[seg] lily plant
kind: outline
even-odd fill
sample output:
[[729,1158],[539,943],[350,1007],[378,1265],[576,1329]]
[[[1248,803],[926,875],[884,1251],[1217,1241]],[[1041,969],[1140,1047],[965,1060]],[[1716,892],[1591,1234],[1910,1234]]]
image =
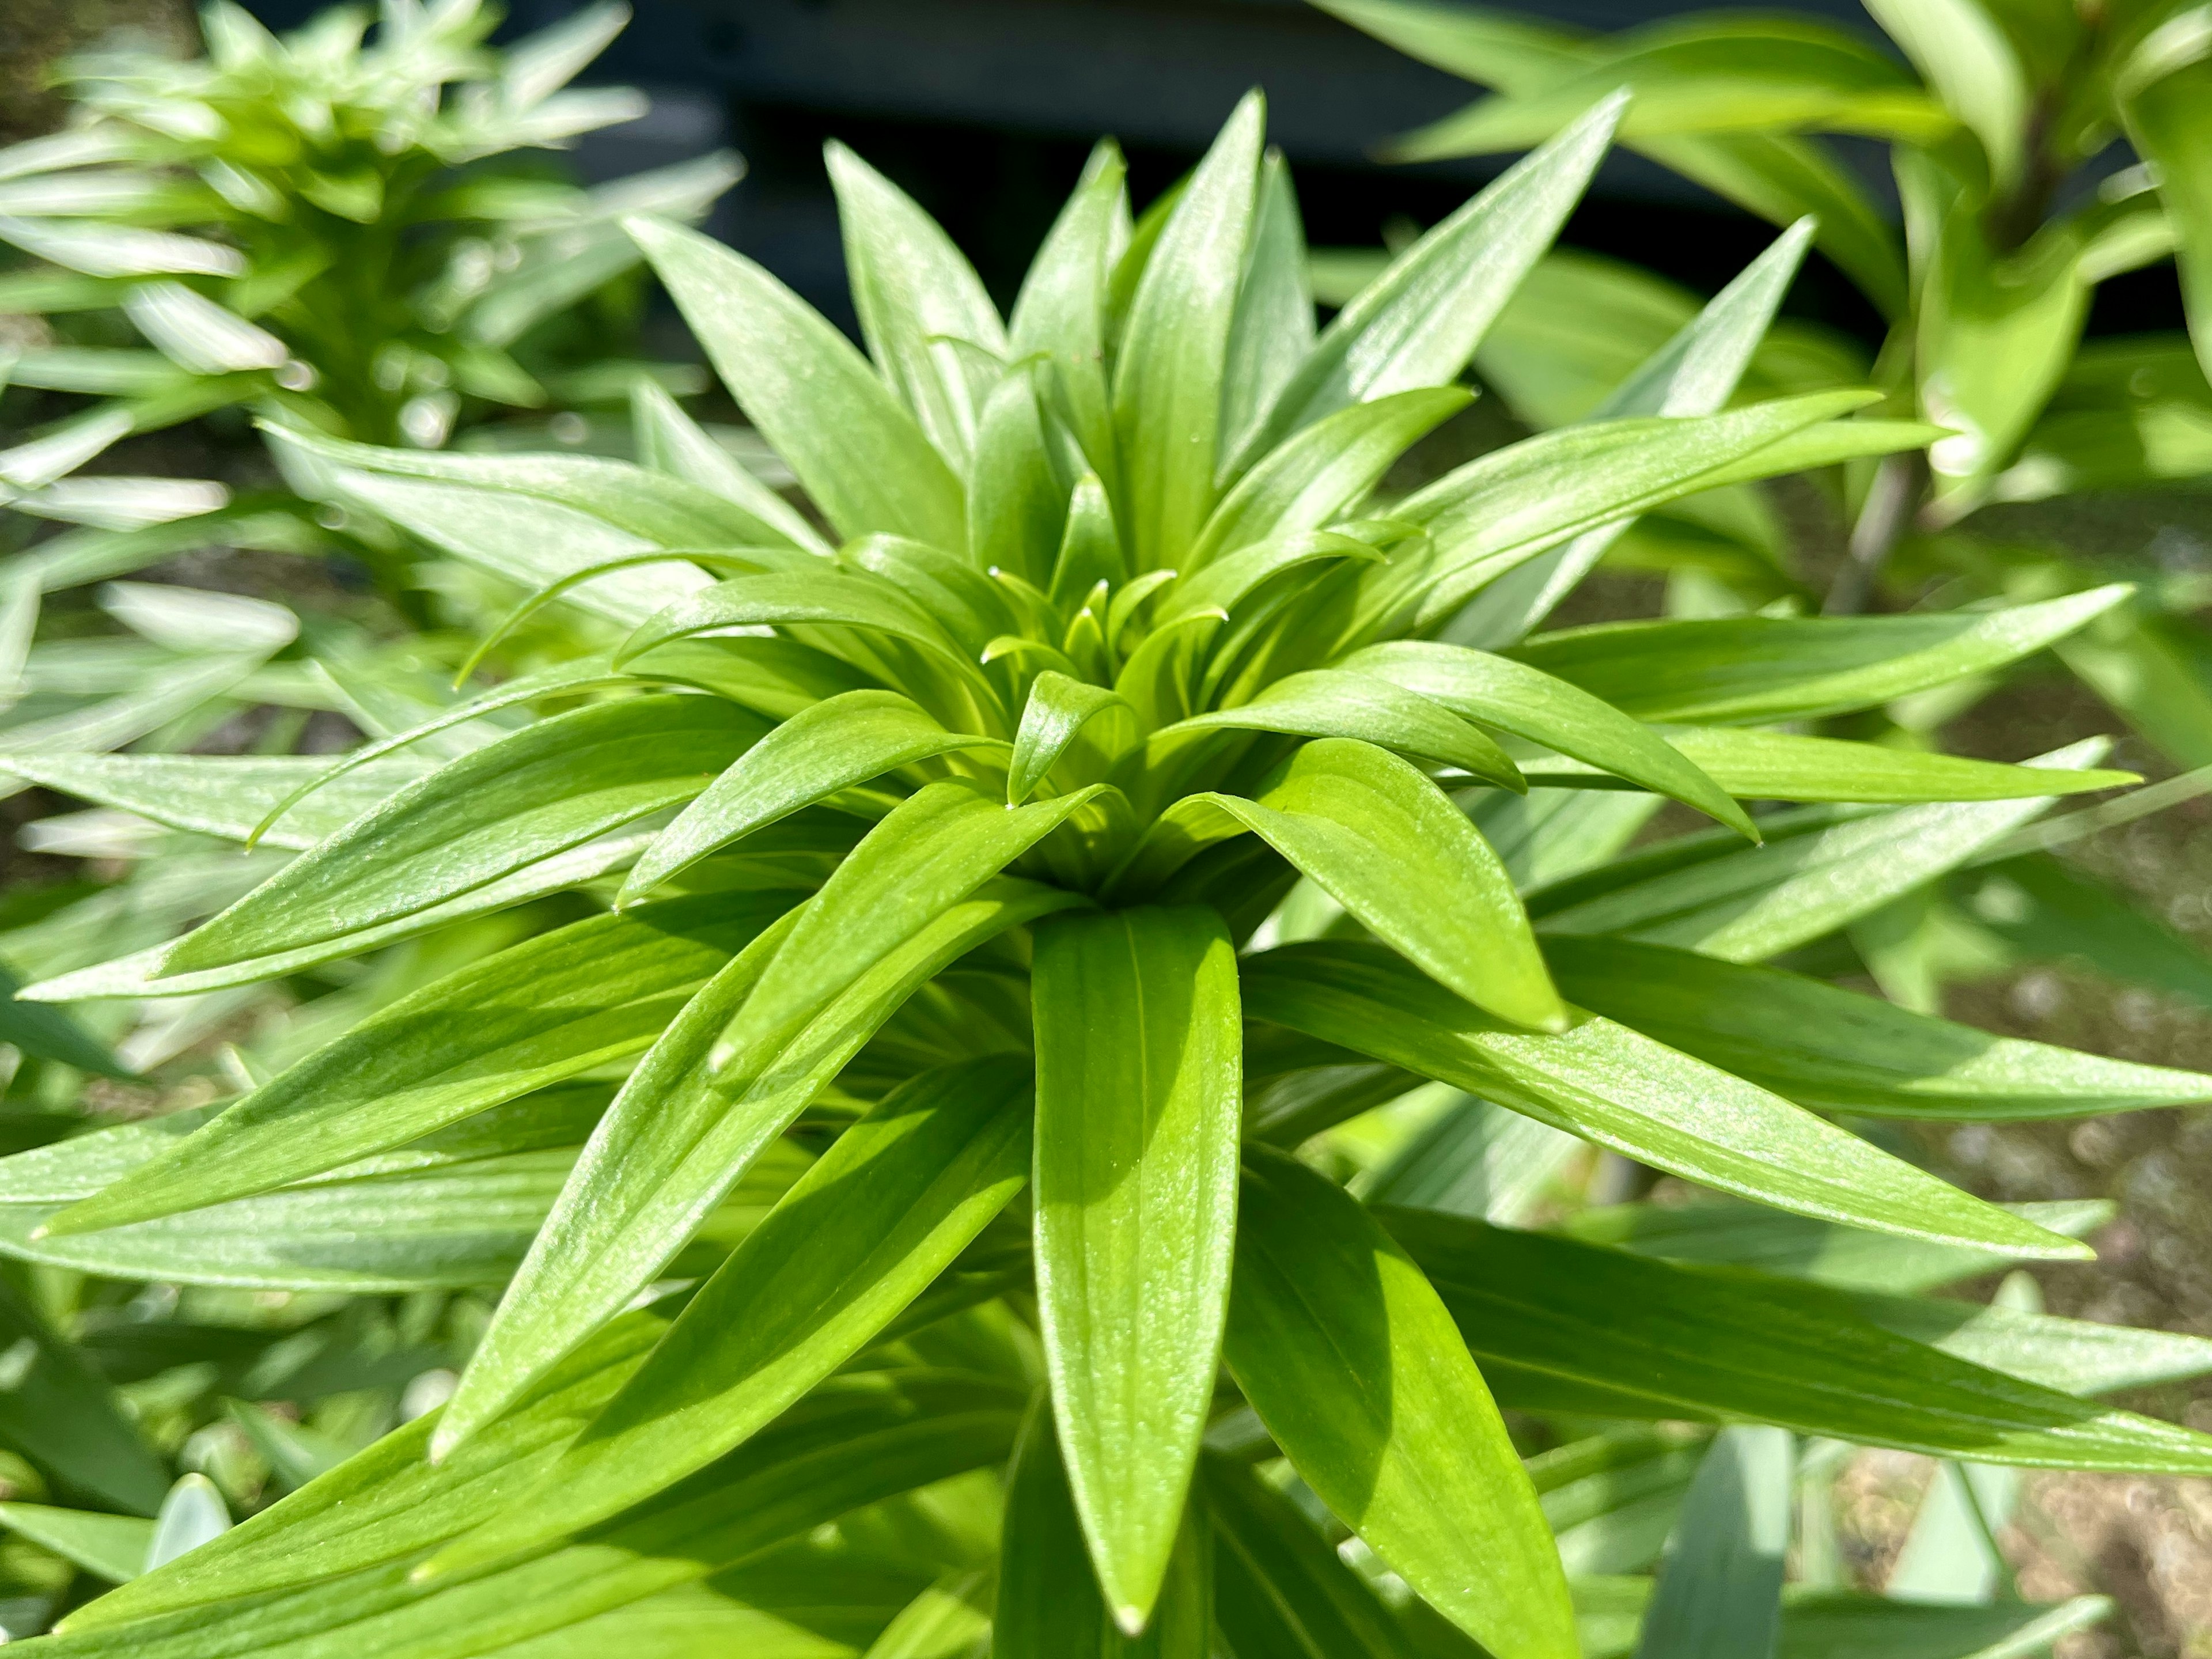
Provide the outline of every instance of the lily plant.
[[[306,851],[173,942],[29,989],[43,1000],[189,994],[263,981],[561,892],[583,912],[410,993],[219,1109],[100,1132],[0,1164],[0,1189],[42,1205],[5,1248],[52,1264],[128,1261],[137,1239],[320,1186],[563,1145],[574,1161],[450,1400],[228,1533],[78,1608],[34,1652],[145,1659],[534,1654],[563,1640],[659,1654],[716,1650],[781,1609],[866,1607],[891,1547],[949,1563],[892,1623],[988,1637],[993,1653],[1363,1654],[1574,1655],[1580,1638],[1559,1544],[1504,1413],[1771,1425],[1715,1444],[1713,1492],[1791,1480],[1790,1432],[2000,1464],[2212,1474],[2212,1437],[2094,1404],[2094,1328],[2035,1322],[2035,1351],[1947,1336],[1939,1304],[1684,1263],[1622,1234],[1569,1237],[1432,1183],[1429,1152],[1346,1187],[1328,1151],[1336,1127],[1436,1080],[1511,1167],[1604,1147],[1794,1226],[1956,1265],[2085,1257],[2075,1237],[1952,1187],[1850,1127],[1873,1119],[2045,1117],[2204,1098],[2212,1079],[1997,1039],[1765,963],[1984,855],[2062,796],[2125,785],[2088,744],[2011,766],[1780,730],[2019,661],[2115,604],[2118,590],[1948,616],[1616,623],[1489,653],[1437,637],[1498,583],[1558,584],[1638,513],[1696,491],[1923,446],[1918,423],[1856,417],[1872,392],[1732,402],[1806,240],[1785,236],[1585,421],[1482,455],[1409,492],[1392,469],[1467,404],[1470,356],[1578,199],[1621,114],[1604,102],[1433,229],[1317,331],[1294,197],[1252,96],[1182,185],[1132,222],[1117,152],[1100,147],[1004,319],[944,233],[860,158],[830,150],[865,355],[756,264],[661,218],[627,227],[802,496],[776,495],[650,390],[638,402],[639,459],[422,453],[279,431],[359,502],[608,642],[494,687],[299,782],[222,760],[43,767],[56,785],[162,820]],[[417,743],[495,714],[551,710],[434,767]],[[1712,826],[1623,850],[1665,802]],[[732,1230],[730,1205],[767,1182],[767,1214]],[[610,1079],[583,1121],[573,1083]]]

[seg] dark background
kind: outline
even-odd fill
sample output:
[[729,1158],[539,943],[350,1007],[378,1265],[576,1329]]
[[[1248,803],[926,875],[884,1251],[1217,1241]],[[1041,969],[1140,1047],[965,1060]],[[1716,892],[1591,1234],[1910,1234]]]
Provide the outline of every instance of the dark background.
[[[833,204],[820,156],[824,138],[841,137],[903,186],[943,223],[1006,302],[1097,135],[1112,132],[1124,143],[1139,204],[1185,171],[1244,89],[1258,84],[1269,94],[1271,137],[1295,164],[1310,241],[1317,246],[1376,246],[1387,225],[1426,227],[1452,210],[1507,157],[1414,167],[1385,167],[1370,159],[1376,143],[1470,102],[1479,90],[1399,54],[1299,0],[635,0],[636,20],[593,69],[591,78],[644,86],[657,100],[651,118],[588,140],[580,161],[603,178],[732,143],[750,168],[710,227],[851,328]],[[1774,231],[1639,157],[1616,153],[1565,234],[1569,244],[1632,259],[1710,295],[1769,241]],[[2160,269],[2106,284],[2090,319],[2092,333],[2180,326],[2171,270]],[[1786,307],[1876,342],[1877,319],[1845,281],[1815,258]],[[1662,0],[1530,0],[1525,9],[1559,22],[1598,29],[1629,27],[1689,9]],[[1856,0],[1767,1],[1759,9],[1798,10],[1878,36]],[[544,26],[573,10],[578,0],[511,0],[503,37]],[[278,27],[304,21],[317,0],[250,0],[253,9]],[[1855,143],[1846,152],[1881,195],[1889,195],[1878,147]]]

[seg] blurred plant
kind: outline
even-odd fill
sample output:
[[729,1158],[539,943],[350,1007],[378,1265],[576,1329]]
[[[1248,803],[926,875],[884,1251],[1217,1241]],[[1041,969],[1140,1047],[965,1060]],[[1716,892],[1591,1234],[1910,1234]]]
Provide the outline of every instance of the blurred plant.
[[[23,1353],[83,1378],[110,1321],[89,1284],[140,1281],[377,1299],[509,1283],[446,1404],[366,1447],[261,1413],[213,1475],[279,1469],[301,1489],[172,1563],[149,1515],[163,1488],[95,1386],[25,1396],[1,1425],[65,1502],[0,1510],[0,1521],[118,1590],[68,1609],[52,1659],[756,1652],[1239,1655],[1712,1655],[1792,1647],[2019,1651],[2102,1616],[2101,1604],[1924,1606],[1851,1593],[1817,1545],[1831,1439],[2009,1465],[2212,1473],[2212,1440],[2088,1397],[2212,1368],[2212,1343],[1932,1300],[1919,1293],[2008,1261],[2077,1257],[2099,1206],[1990,1206],[1884,1150],[1882,1119],[2066,1117],[2206,1097],[2212,1079],[1996,1039],[1767,964],[2008,848],[2057,796],[2118,786],[2093,742],[2016,767],[1777,729],[1950,686],[2019,661],[2111,609],[2117,589],[1954,616],[1665,621],[1548,634],[1502,653],[1432,637],[1486,599],[1570,586],[1634,515],[1715,487],[1923,444],[1917,422],[1851,418],[1865,392],[1729,402],[1804,248],[1786,236],[1589,414],[1402,492],[1385,475],[1468,398],[1455,384],[1597,166],[1619,106],[1595,111],[1404,252],[1316,336],[1295,201],[1249,100],[1183,188],[1132,223],[1116,152],[1102,146],[1004,321],[951,241],[883,177],[832,149],[866,357],[758,266],[662,219],[628,221],[741,405],[796,475],[818,520],[769,492],[663,395],[637,394],[638,460],[423,453],[283,431],[343,492],[518,598],[541,665],[343,758],[11,755],[8,769],[143,823],[256,846],[250,891],[204,887],[103,961],[23,961],[38,1003],[138,1007],[334,978],[270,1070],[241,1059],[203,1104],[0,1159],[0,1250],[55,1285],[80,1346],[46,1332]],[[1571,1206],[1595,1145],[1726,1194],[1690,1206]],[[1668,798],[1722,826],[1626,850]],[[231,1391],[283,1401],[298,1384],[272,1363]]]
[[[637,256],[616,220],[635,210],[696,218],[738,174],[727,152],[585,191],[522,156],[643,112],[641,96],[621,88],[563,89],[623,26],[627,8],[601,3],[502,52],[483,45],[497,14],[475,1],[386,0],[375,42],[364,46],[367,12],[338,7],[280,40],[230,0],[214,0],[203,15],[208,58],[182,63],[147,52],[93,55],[62,67],[82,119],[59,133],[0,150],[0,238],[33,259],[0,276],[0,312],[20,318],[0,357],[0,383],[96,400],[0,453],[0,503],[108,532],[41,547],[33,570],[46,586],[112,574],[214,538],[294,549],[329,541],[328,528],[282,495],[225,504],[222,485],[183,478],[71,476],[120,439],[242,404],[277,422],[371,441],[440,447],[465,425],[494,411],[623,398],[638,375],[687,372],[610,357],[635,306]],[[405,550],[374,525],[356,524],[347,543],[404,601]],[[290,468],[291,483],[312,501],[322,495],[312,468]]]

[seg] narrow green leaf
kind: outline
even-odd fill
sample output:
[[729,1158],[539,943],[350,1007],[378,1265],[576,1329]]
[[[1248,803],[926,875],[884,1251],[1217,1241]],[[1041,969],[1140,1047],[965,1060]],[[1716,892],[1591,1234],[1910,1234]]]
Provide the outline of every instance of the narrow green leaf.
[[1303,428],[1347,405],[1418,388],[1448,386],[1457,379],[1511,294],[1558,234],[1608,145],[1624,106],[1618,98],[1602,103],[1426,234],[1338,313],[1277,399],[1236,471]]
[[139,1514],[150,1516],[159,1509],[169,1483],[163,1464],[124,1415],[113,1395],[76,1349],[66,1343],[11,1284],[0,1279],[0,1346],[9,1386],[0,1391],[0,1439],[69,1491]]
[[[915,990],[956,958],[998,933],[1081,900],[1057,890],[1012,881],[984,884],[975,869],[999,854],[1006,842],[911,835],[896,811],[887,822],[905,857],[877,858],[864,845],[781,936],[766,935],[699,994],[641,1062],[599,1127],[448,1406],[435,1448],[441,1456],[493,1419],[538,1376],[652,1282],[732,1185]],[[1036,837],[1061,814],[1033,806],[1009,831]],[[815,944],[826,912],[834,950]],[[1002,823],[1018,816],[994,801],[989,811]]]
[[1187,1517],[1152,1626],[1140,1637],[1127,1638],[1109,1616],[1091,1568],[1048,1401],[1040,1396],[1023,1425],[1007,1477],[991,1650],[995,1659],[1060,1659],[1073,1653],[1099,1659],[1207,1659],[1210,1627],[1203,1532]]
[[673,296],[731,392],[844,539],[876,531],[905,534],[950,549],[965,544],[963,495],[958,478],[867,362],[830,325],[760,267],[704,235],[659,220],[633,218],[623,222]]
[[1574,1002],[1806,1106],[1865,1115],[2006,1121],[2099,1114],[2212,1099],[2212,1076],[2119,1060],[1986,1033],[1794,974],[1620,939],[1559,937],[1547,941],[1546,957],[1564,994]]
[[947,732],[908,698],[890,691],[858,690],[817,703],[773,729],[695,799],[653,842],[624,883],[618,902],[629,904],[702,857],[800,809],[919,760],[965,750],[1004,748],[997,740]]
[[743,544],[786,544],[826,555],[831,550],[802,514],[777,495],[691,418],[659,383],[641,376],[631,392],[631,417],[641,465],[684,479],[734,504],[772,533],[763,536],[753,530],[741,536]]
[[[1805,808],[1797,815],[1765,820],[1766,845],[1744,849],[1687,838],[1531,896],[1531,911],[1546,933],[1617,934],[1738,962],[1759,961],[1819,938],[1966,862],[2044,810],[2051,798],[1962,804],[1940,803],[1856,816],[1838,808]],[[2058,769],[2086,760],[2101,742],[2044,758]]]
[[1890,1295],[1871,1288],[1852,1297],[1852,1305],[1863,1317],[1899,1335],[2004,1374],[2068,1394],[2089,1396],[2187,1380],[2212,1371],[2212,1341],[2175,1333],[2055,1317],[2012,1307]]
[[717,770],[760,736],[767,723],[714,698],[655,695],[592,706],[539,722],[452,763],[404,789],[173,946],[164,963],[170,973],[206,969],[325,940],[429,908],[700,793]]
[[[1581,1212],[1559,1229],[1574,1237],[1665,1260],[1736,1265],[1849,1290],[1889,1291],[1903,1295],[1938,1287],[2009,1267],[2004,1254],[1863,1231],[1730,1200],[1702,1200],[1681,1205],[1624,1204]],[[2114,1207],[2106,1200],[2057,1200],[2004,1206],[2041,1227],[2071,1237],[2084,1237],[2111,1220]],[[1392,1199],[1407,1207],[1447,1208],[1451,1206]],[[1477,1217],[1503,1224],[1514,1224],[1495,1217]]]
[[666,548],[766,545],[818,549],[820,538],[810,531],[797,535],[805,520],[779,501],[775,510],[751,499],[734,500],[726,491],[679,474],[657,472],[623,462],[586,455],[507,455],[378,447],[336,439],[303,428],[270,425],[264,428],[270,440],[338,466],[390,477],[458,485],[565,507]]
[[1887,617],[1795,619],[1755,617],[1603,624],[1537,637],[1512,653],[1516,659],[1574,684],[1641,720],[1747,723],[1848,712],[2003,666],[2061,639],[2125,599],[2130,589],[2114,585],[2039,603],[2000,610]]
[[1435,981],[1512,1023],[1536,1029],[1559,1029],[1565,1018],[1510,878],[1486,841],[1441,790],[1409,763],[1369,744],[1325,738],[1304,744],[1252,802],[1221,794],[1188,798],[1180,810],[1217,812],[1232,833],[1239,826],[1256,832],[1366,926]]
[[1123,524],[1137,571],[1176,567],[1185,557],[1214,504],[1222,386],[1245,250],[1253,222],[1264,116],[1264,102],[1255,91],[1241,101],[1170,213],[1138,282],[1116,357],[1113,396],[1115,429],[1125,470],[1121,495],[1128,507]]
[[939,227],[903,192],[842,144],[831,141],[824,153],[832,187],[837,198],[848,271],[858,319],[872,358],[934,445],[957,471],[963,471],[974,446],[984,387],[968,367],[963,345],[1002,356],[1007,345],[1004,326],[975,271]]
[[1092,468],[1101,478],[1117,479],[1115,438],[1106,375],[1106,304],[1117,216],[1126,212],[1123,182],[1125,170],[1119,151],[1109,139],[1094,149],[1080,185],[1065,205],[1030,268],[1011,318],[1012,349],[1018,358],[1048,353],[1055,405]]
[[1564,1575],[1543,1513],[1481,1376],[1422,1272],[1346,1193],[1285,1154],[1257,1149],[1248,1155],[1226,1352],[1232,1373],[1275,1441],[1315,1492],[1431,1606],[1502,1659],[1577,1653]]
[[[0,768],[33,784],[191,832],[244,842],[270,809],[331,769],[329,759],[308,757],[56,754],[0,756]],[[310,797],[261,840],[272,846],[302,851],[375,806],[422,775],[428,763],[407,756],[349,771],[341,781]]]
[[1710,1443],[1674,1530],[1673,1546],[1657,1577],[1636,1652],[1637,1659],[1699,1659],[1723,1653],[1747,1659],[1771,1659],[1777,1650],[1796,1462],[1790,1432],[1771,1427],[1734,1426],[1724,1430]]
[[[2047,769],[2008,765],[1878,744],[1737,727],[1686,726],[1662,729],[1664,740],[1731,794],[1755,799],[1897,804],[1990,800],[2094,792],[2141,782],[2138,774],[2095,769],[2053,773]],[[1571,775],[1566,769],[1537,763],[1531,774],[1565,782]]]
[[1413,1650],[1401,1626],[1363,1578],[1351,1570],[1290,1499],[1236,1462],[1211,1451],[1201,1454],[1200,1480],[1214,1534],[1215,1617],[1231,1659],[1413,1659]]
[[[651,833],[636,831],[610,836],[537,862],[453,899],[374,927],[338,935],[316,945],[246,959],[229,967],[170,976],[161,968],[169,945],[164,943],[22,988],[24,999],[58,1003],[93,998],[183,996],[264,982],[319,963],[358,956],[469,917],[483,915],[597,880],[643,850]],[[805,878],[783,876],[760,886],[796,885]]]
[[985,571],[1006,571],[1032,583],[1048,583],[1066,525],[1068,501],[1032,375],[1024,368],[1010,371],[986,398],[979,420],[975,459],[969,473],[968,554],[970,565]]
[[1255,223],[1231,325],[1223,386],[1220,438],[1225,456],[1238,456],[1312,345],[1315,331],[1314,301],[1308,283],[1304,236],[1288,167],[1279,152],[1271,151],[1261,162]]
[[1279,947],[1246,959],[1243,989],[1249,1013],[1449,1084],[1698,1182],[1797,1213],[1899,1235],[1991,1248],[2022,1256],[2076,1260],[2092,1254],[2084,1247],[1976,1199],[1775,1096],[1599,1017],[1583,1015],[1559,1036],[1510,1031],[1376,945],[1315,942]]
[[[1799,268],[1815,226],[1809,216],[1797,222],[1613,388],[1586,418],[1597,419],[1648,415],[1692,416],[1716,413],[1734,396]],[[1627,526],[1626,522],[1585,532],[1572,542],[1519,566],[1483,589],[1443,632],[1454,642],[1497,650],[1520,642],[1579,583]],[[1549,370],[1558,352],[1547,339],[1538,349],[1540,362]],[[1590,319],[1595,331],[1609,337],[1611,318]]]
[[199,1553],[70,1614],[70,1631],[92,1632],[215,1603],[300,1588],[420,1553],[470,1529],[533,1482],[636,1369],[669,1326],[670,1314],[647,1308],[613,1320],[544,1379],[516,1409],[441,1464],[430,1463],[424,1452],[440,1413],[417,1418],[246,1521]]
[[2121,64],[2115,77],[2115,101],[2136,151],[2157,168],[2159,194],[2176,233],[2177,253],[2191,340],[2200,363],[2212,362],[2212,215],[2208,210],[2206,162],[2212,155],[2212,126],[2205,119],[2205,90],[2212,82],[2212,65],[2203,55],[2198,21],[2192,12],[2181,9],[2148,33]]
[[112,1278],[261,1291],[362,1295],[499,1285],[520,1262],[559,1191],[574,1153],[569,1148],[478,1158],[453,1167],[318,1182],[84,1235],[33,1237],[61,1206],[58,1202],[9,1203],[0,1208],[0,1251],[44,1266]]
[[1031,1093],[1027,1062],[1002,1057],[921,1075],[893,1091],[807,1171],[691,1300],[653,1355],[538,1484],[489,1527],[441,1552],[432,1570],[449,1573],[573,1533],[613,1516],[698,1470],[759,1431],[877,1334],[940,1273],[1027,1180]]
[[1145,1629],[1168,1569],[1217,1370],[1236,1224],[1235,1164],[1241,1104],[1241,1042],[1234,947],[1218,917],[1207,909],[1145,908],[1056,920],[1037,928],[1032,994],[1037,1055],[1036,1237],[1038,1306],[1063,1455],[1094,1566],[1115,1621],[1131,1636]]
[[[1423,529],[1431,547],[1422,561],[1371,580],[1376,593],[1362,605],[1380,618],[1410,605],[1416,627],[1437,626],[1481,587],[1552,545],[1686,495],[1728,483],[1802,470],[1812,463],[1789,446],[1792,437],[1806,432],[1850,435],[1867,423],[1838,419],[1874,399],[1873,392],[1839,391],[1777,399],[1705,416],[1622,418],[1553,430],[1468,462],[1394,507],[1394,515]],[[1899,445],[1868,427],[1875,453],[1925,441],[1917,428]]]
[[751,1444],[698,1479],[586,1542],[541,1553],[464,1582],[412,1580],[405,1560],[309,1585],[295,1592],[58,1638],[52,1645],[63,1656],[130,1653],[137,1659],[226,1659],[251,1653],[259,1659],[337,1659],[347,1652],[374,1651],[382,1659],[471,1659],[688,1583],[806,1534],[850,1510],[999,1462],[1007,1454],[1018,1419],[1008,1406],[983,1389],[975,1408],[919,1415],[911,1401],[896,1415],[880,1383],[842,1424],[819,1419]]
[[2024,1466],[2177,1473],[2212,1466],[2212,1437],[2094,1406],[1903,1340],[1864,1321],[1839,1293],[1736,1270],[1673,1266],[1595,1247],[1423,1211],[1386,1210],[1381,1218],[1436,1285],[1503,1403],[1531,1409],[1593,1410],[1613,1417],[1761,1422],[1862,1443]]
[[1869,0],[1868,9],[1911,59],[1961,122],[1979,138],[1987,158],[1992,189],[2002,191],[2014,186],[2024,164],[2033,94],[2020,58],[1982,0]]
[[1526,787],[1519,769],[1495,742],[1443,704],[1389,679],[1348,668],[1308,671],[1277,680],[1250,702],[1202,714],[1161,729],[1151,741],[1157,744],[1194,731],[1250,730],[1318,738],[1352,738],[1461,769],[1481,780],[1505,788]]
[[236,1103],[203,1128],[106,1189],[54,1217],[46,1225],[53,1234],[90,1231],[252,1194],[404,1143],[476,1112],[644,1048],[699,983],[789,907],[796,894],[735,894],[592,917],[477,961],[394,1003]]
[[1462,387],[1420,387],[1376,398],[1327,415],[1289,437],[1256,462],[1215,508],[1185,563],[1192,572],[1244,547],[1303,531],[1317,530],[1354,511],[1394,463],[1419,439],[1468,405],[1473,398]]
[[1102,742],[1096,732],[1081,754],[1095,763],[1086,769],[1100,773],[1134,735],[1134,722],[1127,702],[1112,691],[1047,670],[1032,681],[1015,740],[1007,777],[1007,805],[1019,806],[1078,742],[1091,722],[1103,714],[1112,714],[1112,735]]
[[154,1523],[146,1519],[31,1504],[0,1502],[0,1525],[111,1583],[125,1583],[145,1570],[147,1547],[153,1537]]
[[1698,764],[1694,751],[1667,743],[1640,723],[1569,684],[1510,659],[1444,644],[1406,640],[1368,647],[1344,659],[1341,668],[1387,679],[1430,697],[1470,720],[1486,722],[1691,805],[1756,841],[1758,830],[1727,788]]

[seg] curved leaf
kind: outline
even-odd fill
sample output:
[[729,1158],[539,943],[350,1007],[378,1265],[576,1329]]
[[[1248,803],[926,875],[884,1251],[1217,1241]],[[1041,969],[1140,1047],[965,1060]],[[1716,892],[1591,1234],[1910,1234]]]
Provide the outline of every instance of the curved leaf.
[[1727,790],[1684,753],[1634,720],[1574,686],[1510,659],[1448,645],[1403,640],[1371,647],[1346,657],[1339,666],[1406,686],[1472,720],[1483,721],[1698,809],[1755,841],[1759,831]]
[[1343,1189],[1284,1154],[1257,1148],[1247,1155],[1226,1358],[1239,1385],[1281,1449],[1318,1497],[1434,1608],[1502,1659],[1566,1659],[1578,1652],[1565,1576],[1536,1496],[1477,1368],[1420,1269]]
[[1900,617],[1796,619],[1753,617],[1604,624],[1540,636],[1513,651],[1514,658],[1571,683],[1641,720],[1749,723],[1848,712],[2005,665],[2064,637],[2125,599],[2131,589],[2112,585],[2047,601],[1998,610]]
[[1565,994],[1577,1003],[1806,1106],[1869,1115],[2008,1121],[2120,1111],[2212,1099],[2212,1076],[2123,1061],[1983,1032],[1793,974],[1623,939],[1558,938],[1546,941],[1546,957]]
[[630,904],[697,860],[802,808],[919,760],[965,750],[1004,748],[1000,741],[947,732],[905,696],[889,691],[857,690],[815,703],[771,731],[696,798],[652,843],[626,880],[617,902]]

